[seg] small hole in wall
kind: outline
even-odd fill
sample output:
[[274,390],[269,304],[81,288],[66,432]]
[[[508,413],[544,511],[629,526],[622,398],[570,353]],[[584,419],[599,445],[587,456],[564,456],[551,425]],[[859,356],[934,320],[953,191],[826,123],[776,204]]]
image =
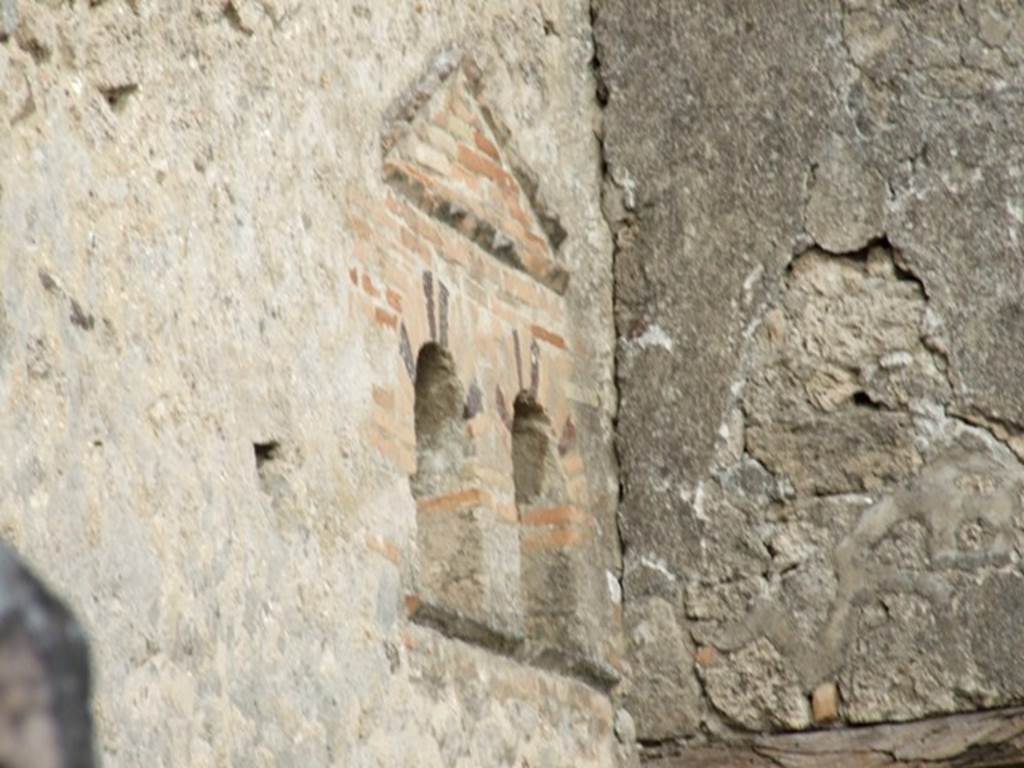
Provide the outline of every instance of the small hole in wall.
[[138,89],[138,85],[133,83],[119,85],[100,88],[101,93],[112,111],[116,113],[121,113],[127,105],[130,96],[134,94]]
[[223,7],[223,14],[229,25],[232,29],[246,36],[252,36],[254,30],[243,21],[238,9],[233,0],[229,0]]
[[30,37],[20,44],[20,47],[31,56],[35,64],[43,64],[50,60],[52,53],[51,48],[34,37]]
[[260,470],[267,462],[275,460],[279,456],[280,442],[272,440],[271,441],[254,443],[253,446],[257,470]]
[[861,407],[878,409],[881,406],[875,401],[864,391],[857,391],[852,396],[852,402],[857,406]]

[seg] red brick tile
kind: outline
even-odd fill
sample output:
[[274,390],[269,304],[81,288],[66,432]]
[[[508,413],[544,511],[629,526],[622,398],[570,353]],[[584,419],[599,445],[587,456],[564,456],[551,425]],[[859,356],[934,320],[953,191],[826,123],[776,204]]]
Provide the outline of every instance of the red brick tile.
[[477,147],[487,155],[497,162],[500,158],[497,147],[480,131],[474,131],[474,141]]
[[567,349],[567,345],[565,339],[560,335],[535,324],[531,326],[531,331],[534,337],[551,345],[563,350]]
[[373,399],[379,406],[388,410],[392,410],[394,406],[394,396],[392,392],[386,389],[374,385],[372,389],[372,395]]
[[374,317],[376,322],[380,325],[394,330],[397,328],[397,317],[393,314],[379,307],[376,308]]
[[482,505],[488,503],[490,499],[489,495],[483,490],[478,488],[470,488],[449,494],[420,500],[417,505],[417,511],[422,512],[446,512],[457,511]]
[[379,292],[373,284],[371,277],[367,274],[363,272],[362,279],[362,286],[364,291],[373,298],[377,298],[379,296]]
[[586,516],[574,506],[561,506],[540,508],[526,511],[521,514],[521,521],[523,525],[532,526],[538,526],[557,525],[561,526],[586,521]]
[[400,313],[402,309],[402,301],[401,294],[389,287],[386,291],[386,299],[388,303],[395,311]]
[[523,537],[522,544],[523,551],[528,553],[542,551],[571,549],[581,543],[584,539],[583,533],[575,528],[560,528],[552,530],[542,530]]
[[458,153],[458,162],[469,171],[487,177],[501,186],[514,185],[514,180],[505,170],[484,155],[461,144]]

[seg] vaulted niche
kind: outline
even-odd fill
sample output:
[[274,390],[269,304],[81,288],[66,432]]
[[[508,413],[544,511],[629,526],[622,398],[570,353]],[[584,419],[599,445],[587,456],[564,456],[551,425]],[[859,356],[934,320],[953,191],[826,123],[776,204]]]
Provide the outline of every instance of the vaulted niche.
[[[513,133],[483,96],[480,66],[445,52],[429,66],[421,80],[391,106],[381,139],[383,179],[390,191],[380,210],[367,201],[352,202],[351,229],[364,247],[356,249],[349,277],[361,291],[357,304],[383,332],[395,331],[399,376],[375,386],[365,436],[391,464],[408,475],[416,507],[416,545],[408,547],[406,606],[410,617],[439,631],[605,684],[614,678],[612,628],[621,622],[605,568],[612,564],[613,531],[600,531],[591,513],[590,486],[576,424],[588,406],[574,401],[576,361],[570,330],[575,319],[564,298],[570,277],[556,251],[568,235],[557,215],[543,204],[539,180],[508,143]],[[525,589],[529,589],[532,629],[527,637]],[[596,500],[607,513],[608,493]]]
[[528,651],[536,664],[594,676],[593,670],[583,668],[589,655],[585,646],[586,628],[581,621],[581,600],[586,586],[580,578],[579,546],[586,539],[586,517],[571,502],[550,419],[531,393],[523,391],[515,400],[512,430],[512,452],[515,495],[521,526],[520,552],[522,593],[524,602]]
[[412,489],[415,497],[435,496],[458,487],[460,473],[470,445],[463,426],[464,391],[456,372],[454,360],[449,352],[436,343],[428,343],[422,347],[417,358],[415,386],[414,425],[416,440],[416,473],[412,481]]
[[516,502],[521,512],[539,506],[561,505],[568,501],[567,485],[557,452],[557,441],[554,436],[551,423],[543,408],[529,393],[524,391],[515,399],[512,435],[512,456]]
[[433,342],[424,345],[418,354],[414,390],[414,424],[416,443],[416,472],[411,479],[411,488],[417,503],[417,539],[419,559],[412,617],[417,621],[435,627],[446,634],[502,650],[510,650],[522,641],[519,589],[519,552],[516,522],[502,518],[495,500],[497,491],[481,480],[481,468],[474,441],[468,430],[464,388],[458,376],[454,359],[447,349]]

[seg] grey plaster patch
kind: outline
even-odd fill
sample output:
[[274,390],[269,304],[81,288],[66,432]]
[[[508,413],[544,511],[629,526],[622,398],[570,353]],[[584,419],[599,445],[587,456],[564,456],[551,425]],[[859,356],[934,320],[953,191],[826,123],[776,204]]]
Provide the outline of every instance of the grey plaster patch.
[[806,228],[809,235],[825,250],[835,253],[857,251],[882,235],[884,230],[886,190],[884,178],[872,168],[866,165],[860,152],[848,140],[835,137],[823,147],[813,167],[806,213]]

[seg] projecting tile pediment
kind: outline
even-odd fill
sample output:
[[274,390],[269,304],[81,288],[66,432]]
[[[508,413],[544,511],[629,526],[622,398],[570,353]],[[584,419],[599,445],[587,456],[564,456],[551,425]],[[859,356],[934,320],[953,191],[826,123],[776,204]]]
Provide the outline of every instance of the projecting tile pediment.
[[385,180],[424,212],[456,230],[503,263],[524,272],[559,295],[566,290],[569,273],[554,262],[553,255],[567,234],[558,220],[537,198],[537,184],[502,140],[509,135],[490,109],[480,102],[478,72],[472,61],[448,52],[438,57],[429,72],[394,108],[383,141]]

